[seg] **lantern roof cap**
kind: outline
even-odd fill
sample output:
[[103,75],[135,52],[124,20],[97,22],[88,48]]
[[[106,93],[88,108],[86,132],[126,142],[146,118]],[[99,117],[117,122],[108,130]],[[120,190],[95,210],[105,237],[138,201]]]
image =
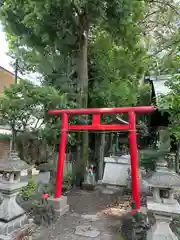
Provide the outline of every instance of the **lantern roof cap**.
[[30,169],[30,166],[25,162],[20,159],[17,153],[18,152],[12,151],[10,151],[8,155],[8,160],[3,160],[5,161],[0,162],[0,171],[3,172],[21,172],[19,171]]
[[155,172],[146,180],[151,187],[164,188],[179,188],[180,186],[180,176],[177,174],[172,170],[168,169],[167,164],[166,162],[162,161],[158,163],[157,166],[156,172]]

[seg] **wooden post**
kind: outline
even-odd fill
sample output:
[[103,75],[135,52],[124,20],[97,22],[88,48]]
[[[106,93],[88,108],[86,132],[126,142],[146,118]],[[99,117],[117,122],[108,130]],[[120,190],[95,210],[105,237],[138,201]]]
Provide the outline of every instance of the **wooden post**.
[[99,157],[99,163],[98,176],[98,180],[102,180],[103,179],[104,165],[104,156],[105,140],[105,133],[101,133],[103,134],[100,134],[100,142]]

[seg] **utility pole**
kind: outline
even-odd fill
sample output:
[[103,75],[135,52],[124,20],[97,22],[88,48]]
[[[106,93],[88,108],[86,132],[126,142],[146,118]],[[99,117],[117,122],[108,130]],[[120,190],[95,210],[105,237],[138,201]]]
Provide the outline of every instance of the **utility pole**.
[[[15,126],[12,128],[12,138],[10,146],[10,151],[14,151],[15,149],[15,141],[16,137],[15,124],[15,120],[13,125]],[[17,84],[18,80],[18,59],[16,59],[15,64],[15,70],[14,79],[14,83]]]
[[15,84],[17,84],[18,76],[18,59],[16,59],[15,64]]

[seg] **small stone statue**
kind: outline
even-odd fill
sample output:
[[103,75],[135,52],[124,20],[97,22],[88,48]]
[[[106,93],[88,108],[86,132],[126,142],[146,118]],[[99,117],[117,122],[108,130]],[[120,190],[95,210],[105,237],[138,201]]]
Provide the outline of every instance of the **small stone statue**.
[[86,167],[86,173],[84,179],[83,188],[90,189],[88,190],[92,190],[94,189],[96,184],[95,177],[95,170],[94,165],[90,165],[90,167]]

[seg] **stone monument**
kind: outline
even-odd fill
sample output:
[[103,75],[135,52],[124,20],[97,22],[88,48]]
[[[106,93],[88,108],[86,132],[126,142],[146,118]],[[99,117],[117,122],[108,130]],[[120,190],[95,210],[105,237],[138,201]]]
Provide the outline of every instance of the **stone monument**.
[[162,161],[157,164],[157,169],[147,181],[152,190],[153,197],[147,197],[147,207],[148,211],[154,214],[156,220],[156,224],[152,227],[147,236],[147,240],[176,240],[178,239],[175,235],[171,230],[169,226],[173,216],[177,216],[180,215],[180,206],[178,202],[174,198],[174,190],[180,187],[180,178],[174,171],[167,168],[167,162]]
[[130,167],[130,155],[126,155],[122,156],[117,156],[105,157],[104,161],[105,163],[104,173],[102,181],[102,184],[107,185],[124,186],[126,186],[127,182],[128,174],[128,170]]
[[2,162],[0,162],[0,171],[2,175],[0,182],[1,203],[0,206],[0,235],[5,237],[1,238],[0,239],[5,239],[11,234],[18,229],[24,226],[24,225],[27,221],[27,217],[24,210],[18,204],[16,201],[16,197],[22,188],[28,184],[27,182],[21,182],[21,171],[30,168],[28,164],[27,164],[19,158],[16,152],[12,151],[9,154],[8,158],[9,159]]

